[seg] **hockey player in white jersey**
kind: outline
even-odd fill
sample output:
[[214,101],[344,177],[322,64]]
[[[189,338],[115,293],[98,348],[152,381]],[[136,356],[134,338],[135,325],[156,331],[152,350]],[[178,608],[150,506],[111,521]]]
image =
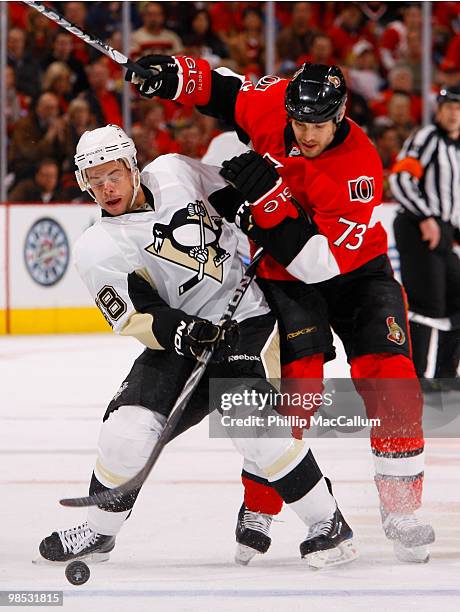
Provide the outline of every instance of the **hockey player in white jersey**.
[[[209,378],[251,379],[268,388],[268,379],[280,378],[277,324],[256,284],[250,285],[235,314],[235,320],[217,325],[244,270],[236,251],[236,239],[229,228],[223,225],[212,204],[215,198],[227,198],[232,190],[218,174],[218,169],[178,155],[166,155],[147,165],[141,175],[137,167],[134,143],[119,126],[109,125],[83,134],[78,144],[75,158],[77,179],[82,190],[87,190],[102,209],[102,218],[84,233],[75,246],[75,257],[77,269],[101,311],[116,333],[135,337],[146,347],[106,409],[98,443],[98,454],[89,489],[91,494],[113,488],[129,480],[143,467],[162,430],[174,403],[203,349],[214,347],[213,359],[220,365],[210,364],[175,431],[176,435],[202,420],[209,411]],[[312,567],[348,562],[356,557],[352,531],[344,519],[306,442],[287,437],[232,438],[235,447],[248,461],[253,461],[310,530],[301,545],[302,555]],[[49,561],[60,562],[76,559],[106,560],[114,546],[116,537],[136,501],[138,490],[111,503],[89,508],[86,521],[77,527],[56,531],[41,541],[40,555]]]

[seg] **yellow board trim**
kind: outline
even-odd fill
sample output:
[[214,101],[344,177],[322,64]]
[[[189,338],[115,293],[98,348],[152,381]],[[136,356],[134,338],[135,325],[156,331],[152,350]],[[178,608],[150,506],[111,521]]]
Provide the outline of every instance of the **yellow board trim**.
[[[100,312],[96,307],[88,307],[84,308],[61,308],[39,309],[14,309],[9,312],[9,334],[39,334],[62,333],[77,333],[110,332],[110,327]],[[6,334],[6,310],[0,310],[0,334]]]
[[6,313],[4,310],[0,310],[0,335],[2,335],[6,334]]

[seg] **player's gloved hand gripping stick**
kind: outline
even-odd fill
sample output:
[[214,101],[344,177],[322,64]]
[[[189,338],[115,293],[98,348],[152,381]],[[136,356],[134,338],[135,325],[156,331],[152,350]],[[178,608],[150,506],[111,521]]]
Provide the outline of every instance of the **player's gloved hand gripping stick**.
[[[70,498],[59,500],[62,505],[72,507],[80,507],[111,503],[115,502],[123,496],[141,487],[149,475],[160,455],[164,447],[169,440],[186,407],[191,396],[200,381],[213,354],[213,349],[205,349],[202,353],[174,405],[163,430],[154,447],[144,467],[132,478],[120,486],[112,489],[84,497]],[[261,248],[255,255],[251,263],[246,270],[232,296],[225,311],[218,325],[223,326],[232,319],[247,289],[255,275],[258,264],[264,253]]]

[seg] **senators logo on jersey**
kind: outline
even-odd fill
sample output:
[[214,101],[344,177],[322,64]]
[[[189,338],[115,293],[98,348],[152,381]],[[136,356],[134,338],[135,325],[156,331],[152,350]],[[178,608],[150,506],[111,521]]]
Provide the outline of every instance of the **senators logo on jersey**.
[[152,230],[155,242],[146,247],[146,251],[157,257],[162,258],[194,271],[195,275],[179,287],[179,296],[193,287],[203,279],[205,275],[221,283],[223,278],[222,264],[231,255],[218,244],[222,231],[222,220],[219,216],[211,218],[202,200],[196,200],[174,214],[169,224],[155,223]]
[[358,201],[363,203],[367,203],[371,201],[374,197],[375,191],[375,182],[373,177],[363,176],[356,179],[348,181],[349,195],[351,201]]
[[389,332],[387,339],[393,342],[399,346],[403,345],[405,342],[405,334],[402,328],[395,322],[395,317],[391,316],[386,318],[386,322]]

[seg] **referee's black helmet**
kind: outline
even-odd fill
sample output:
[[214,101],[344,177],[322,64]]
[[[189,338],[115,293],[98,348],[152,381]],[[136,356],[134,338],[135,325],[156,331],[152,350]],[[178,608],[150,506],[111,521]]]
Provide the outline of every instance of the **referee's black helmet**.
[[442,86],[437,98],[438,105],[449,102],[455,102],[460,103],[460,84],[455,86],[443,87]]

